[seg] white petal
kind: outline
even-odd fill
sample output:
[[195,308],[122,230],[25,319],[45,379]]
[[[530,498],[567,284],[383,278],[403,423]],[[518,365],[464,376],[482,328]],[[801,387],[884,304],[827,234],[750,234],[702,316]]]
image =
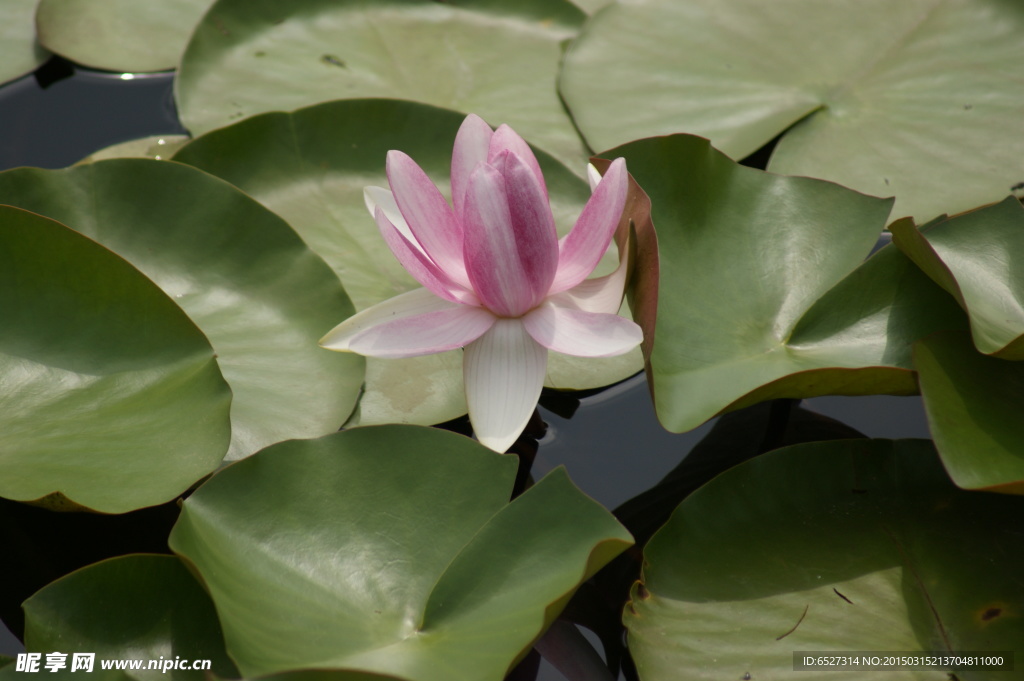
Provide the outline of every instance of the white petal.
[[623,354],[640,344],[643,338],[642,329],[632,321],[614,314],[596,313],[556,306],[551,301],[533,310],[522,318],[523,327],[537,342],[549,349],[569,355],[585,357],[607,357]]
[[461,347],[476,339],[494,323],[494,315],[482,308],[442,300],[426,289],[417,289],[384,301],[349,317],[318,342],[322,346],[332,350],[349,351],[376,357],[414,356]]
[[602,178],[601,174],[593,164],[587,164],[587,173],[588,181],[590,186],[591,192],[595,191]]
[[615,271],[605,276],[585,280],[573,288],[550,297],[549,300],[563,307],[567,307],[590,312],[616,314],[621,307],[628,266],[627,259],[622,259]]
[[464,349],[464,380],[470,419],[479,442],[496,451],[504,452],[514,443],[527,424],[535,408],[543,386],[547,361],[547,350],[532,339],[518,319],[499,319],[485,334]]
[[422,248],[414,236],[404,217],[401,213],[393,194],[389,189],[375,186],[366,186],[364,190],[364,202],[372,217],[376,217],[376,208],[379,206],[393,226],[410,242],[423,252]]
[[461,217],[464,197],[470,175],[479,163],[487,161],[489,145],[494,131],[476,114],[469,114],[463,122],[456,136],[453,150],[451,168],[451,182],[452,204],[457,217]]

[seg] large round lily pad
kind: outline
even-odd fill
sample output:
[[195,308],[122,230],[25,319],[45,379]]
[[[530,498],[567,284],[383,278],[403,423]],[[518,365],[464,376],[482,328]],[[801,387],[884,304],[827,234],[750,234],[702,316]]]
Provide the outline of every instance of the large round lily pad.
[[599,150],[642,137],[681,132],[703,135],[732,157],[741,159],[782,134],[767,169],[777,172],[824,178],[867,193],[897,196],[893,217],[911,215],[922,221],[1001,199],[1021,180],[1020,158],[1024,156],[1024,139],[1018,133],[1024,90],[1016,65],[1024,61],[1024,5],[1003,0],[865,0],[849,3],[806,0],[622,0],[594,16],[567,54],[559,86],[577,123],[591,146]]
[[490,0],[486,2],[414,0],[296,0],[286,3],[254,3],[249,0],[217,0],[197,27],[183,58],[175,95],[185,126],[196,135],[258,113],[293,109],[340,98],[389,97],[429,103],[512,125],[524,137],[568,163],[584,163],[587,152],[563,106],[556,90],[556,75],[564,41],[574,37],[586,15],[567,0]]
[[[86,567],[48,585],[26,601],[26,650],[44,653],[41,661],[45,665],[48,653],[59,651],[67,654],[66,667],[54,673],[42,668],[40,673],[73,679],[82,676],[110,680],[169,678],[178,681],[204,681],[210,673],[229,678],[237,678],[238,673],[225,651],[221,629],[209,597],[179,559],[172,556],[131,555],[111,559]],[[142,669],[103,669],[103,661],[141,662]],[[91,669],[74,668],[76,655],[95,653]],[[157,669],[146,669],[151,662],[159,664]],[[207,669],[191,668],[197,662]]]
[[5,0],[0,6],[0,83],[14,79],[34,70],[50,56],[49,52],[37,43],[33,18],[34,18],[37,0]]
[[173,69],[177,64],[194,27],[213,0],[161,0],[157,2],[141,2],[137,0],[39,0],[35,18],[40,42],[49,49],[77,63],[94,68],[125,72],[147,72]]
[[574,487],[560,468],[509,504],[516,459],[495,454],[467,438],[444,431],[414,426],[378,426],[353,429],[315,440],[280,443],[222,471],[189,498],[169,541],[172,548],[193,563],[215,602],[231,656],[247,676],[310,668],[373,672],[418,681],[499,681],[556,615],[581,582],[632,543],[628,534],[605,510]]
[[7,206],[0,209],[0,366],[0,496],[31,501],[56,492],[80,505],[106,512],[122,512],[171,500],[217,466],[228,447],[230,432],[228,417],[231,394],[220,373],[209,342],[174,302],[127,262],[91,240],[48,218]]
[[[1024,498],[960,490],[948,479],[929,441],[852,440],[794,446],[764,455],[724,473],[688,497],[646,547],[643,577],[634,587],[624,614],[631,649],[642,681],[745,679],[776,681],[803,676],[794,670],[794,652],[905,651],[1014,651],[1024,639],[1024,620],[1020,612],[1024,589],[1018,573],[1024,553],[1019,520],[1024,512]],[[1007,678],[1006,672],[956,670],[961,681]],[[922,681],[948,681],[952,667],[906,674]],[[841,678],[867,681],[886,676],[886,671],[843,671]]]
[[891,226],[894,243],[910,257],[935,281],[953,295],[969,315],[974,342],[980,352],[1014,360],[1024,360],[1024,208],[1017,199],[1010,197],[998,204],[950,218],[944,216],[916,229],[910,220],[899,220]]
[[695,136],[677,135],[631,143],[607,153],[626,158],[631,172],[650,197],[660,253],[660,277],[656,330],[649,364],[658,418],[673,433],[692,429],[718,413],[775,397],[808,397],[827,394],[916,393],[910,349],[912,342],[936,329],[964,327],[966,320],[951,298],[891,246],[864,262],[884,225],[891,203],[820,180],[775,175],[739,165]]
[[[415,159],[442,190],[447,192],[452,149],[455,134],[464,117],[460,114],[414,103],[386,100],[346,100],[326,103],[289,113],[268,113],[204,135],[180,150],[173,159],[196,166],[231,182],[283,217],[335,270],[359,310],[419,286],[392,255],[364,204],[363,189],[369,185],[388,187],[384,160],[389,149],[400,149]],[[367,360],[366,389],[355,422],[366,424],[393,422],[430,424],[447,421],[467,412],[463,390],[461,350],[442,354],[401,360]],[[642,366],[639,350],[620,357],[601,359],[580,359],[551,353],[547,385],[560,388],[581,389],[605,386],[639,371]],[[559,232],[564,234],[574,223],[590,194],[586,183],[548,155],[539,153]],[[322,329],[323,334],[344,318],[340,316]]]
[[336,430],[352,412],[363,378],[362,358],[324,351],[316,345],[326,329],[352,313],[352,306],[334,274],[282,220],[228,183],[195,169],[168,161],[123,159],[103,161],[57,171],[21,168],[0,174],[0,202],[15,204],[62,221],[125,257],[174,298],[210,339],[234,396],[232,407],[232,444],[227,458],[235,460],[271,443],[294,437],[314,437]]

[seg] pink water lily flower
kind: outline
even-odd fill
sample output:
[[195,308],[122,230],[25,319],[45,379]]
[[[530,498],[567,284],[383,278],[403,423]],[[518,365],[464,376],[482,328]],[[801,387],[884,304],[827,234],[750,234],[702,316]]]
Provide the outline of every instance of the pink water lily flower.
[[464,383],[470,419],[479,442],[497,451],[505,451],[524,429],[538,400],[546,373],[548,350],[582,357],[605,357],[625,353],[639,344],[643,333],[636,324],[616,314],[622,299],[625,269],[622,265],[611,275],[587,280],[611,242],[625,204],[628,178],[624,159],[615,159],[602,179],[591,175],[593,193],[571,232],[559,241],[545,183],[536,158],[524,140],[505,124],[494,131],[477,115],[467,116],[456,137],[451,166],[451,205],[412,158],[394,149],[387,154],[387,175],[391,190],[368,186],[365,200],[392,252],[422,287],[365,309],[333,329],[319,343],[326,348],[380,358],[403,358],[463,348]]

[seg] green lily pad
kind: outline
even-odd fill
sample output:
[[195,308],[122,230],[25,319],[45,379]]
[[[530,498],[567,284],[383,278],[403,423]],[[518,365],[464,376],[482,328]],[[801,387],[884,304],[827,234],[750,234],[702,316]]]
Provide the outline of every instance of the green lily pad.
[[184,55],[176,85],[176,100],[184,124],[195,136],[245,117],[274,110],[290,110],[340,98],[384,97],[410,100],[479,115],[488,120],[508,123],[524,137],[582,172],[588,154],[557,94],[556,77],[563,42],[575,36],[586,15],[567,0],[504,0],[435,2],[431,0],[295,0],[291,2],[254,4],[248,0],[217,0],[198,26]]
[[228,417],[231,394],[220,373],[209,343],[175,303],[128,263],[96,243],[50,219],[8,206],[0,206],[0,308],[5,316],[0,331],[0,496],[21,501],[34,500],[55,492],[83,506],[105,512],[118,513],[171,500],[216,467],[224,455],[230,436]]
[[818,179],[779,176],[738,165],[699,137],[678,135],[635,142],[607,153],[626,158],[630,171],[649,196],[661,254],[657,325],[648,364],[659,420],[670,432],[690,430],[719,413],[776,397],[809,397],[827,394],[911,394],[917,391],[909,348],[913,341],[936,329],[964,327],[965,319],[953,300],[894,248],[888,246],[863,263],[883,228],[891,204]]
[[[851,440],[793,446],[764,455],[722,474],[687,498],[645,548],[645,570],[623,612],[631,649],[642,681],[752,678],[767,681],[795,678],[794,651],[1013,651],[1024,638],[1024,584],[1018,577],[1024,550],[1019,531],[1024,498],[958,490],[946,476],[929,441]],[[948,681],[949,669],[914,672],[913,679]],[[963,681],[1004,677],[1005,673],[958,671]],[[842,679],[880,679],[880,671],[844,671]]]
[[189,498],[169,540],[172,549],[192,562],[207,586],[219,614],[230,654],[246,676],[306,668],[343,669],[391,675],[410,680],[465,681],[499,680],[549,624],[581,583],[632,543],[628,534],[605,510],[574,487],[560,468],[509,504],[517,460],[493,453],[463,436],[418,426],[361,427],[314,440],[282,442],[220,472]]
[[273,442],[296,437],[314,437],[336,430],[352,412],[365,371],[361,357],[323,351],[316,343],[326,329],[352,313],[351,304],[333,273],[282,220],[229,184],[195,169],[169,161],[123,159],[103,161],[56,171],[22,168],[0,174],[0,200],[58,219],[128,259],[175,299],[210,339],[232,392],[232,442],[227,459],[237,459]]
[[33,18],[35,14],[37,0],[5,0],[0,6],[0,83],[10,81],[34,70],[50,57],[50,53],[37,43]]
[[115,144],[101,149],[78,161],[76,165],[117,158],[147,158],[157,160],[167,160],[179,149],[191,139],[185,135],[155,135]]
[[211,0],[162,0],[158,2],[140,2],[136,0],[39,0],[36,15],[36,23],[40,42],[49,49],[74,62],[93,68],[124,72],[147,72],[168,70],[176,67],[194,26],[211,4]]
[[1020,397],[1024,392],[1024,365],[979,354],[964,334],[939,334],[919,341],[914,347],[914,358],[930,430],[942,459],[954,482],[965,488],[1024,493],[1024,428],[1020,416]]
[[891,226],[894,243],[934,280],[954,296],[970,317],[972,335],[978,351],[1005,359],[1024,360],[1024,230],[1024,208],[1016,198],[1009,197],[998,204],[950,218],[943,216],[917,229],[910,220],[899,220]]
[[[388,187],[384,162],[388,149],[400,149],[415,159],[442,190],[447,192],[453,141],[464,115],[415,103],[386,100],[347,100],[326,103],[289,113],[266,113],[200,137],[181,149],[173,158],[228,180],[286,219],[305,241],[333,267],[358,311],[419,286],[394,258],[364,204],[363,189],[369,185]],[[366,389],[353,424],[400,422],[427,425],[446,421],[467,413],[463,388],[461,350],[402,360],[367,360]],[[605,386],[635,373],[643,367],[639,350],[620,357],[594,360],[551,354],[547,384],[557,388],[584,389]],[[590,193],[586,183],[548,155],[538,152],[559,230],[563,235],[573,225]],[[339,316],[320,330],[324,334],[345,317]],[[603,263],[608,272],[615,263]]]
[[618,2],[593,17],[568,52],[560,81],[561,91],[582,133],[593,148],[605,148],[641,137],[681,132],[702,135],[733,158],[743,158],[781,134],[767,169],[775,172],[824,178],[866,193],[897,196],[894,216],[912,215],[920,221],[999,200],[1023,177],[1019,162],[1024,155],[1024,138],[1017,134],[1024,90],[1016,65],[1024,61],[1024,6],[1003,0],[865,0],[854,3],[824,3],[813,0],[647,0]]
[[[86,672],[72,669],[73,653],[89,652],[96,654],[89,678],[141,680],[159,678],[202,681],[210,671],[222,676],[237,677],[237,671],[225,652],[221,630],[211,600],[177,557],[139,554],[110,559],[89,566],[51,583],[26,601],[26,650],[44,653],[42,663],[46,662],[46,653],[62,652],[67,654],[66,667],[55,673],[41,670],[47,677],[76,678]],[[102,661],[139,660],[143,668],[139,670],[103,670]],[[210,661],[210,670],[163,668],[164,662],[182,665],[181,660],[190,665],[196,661]],[[152,660],[162,667],[153,670],[145,669]]]

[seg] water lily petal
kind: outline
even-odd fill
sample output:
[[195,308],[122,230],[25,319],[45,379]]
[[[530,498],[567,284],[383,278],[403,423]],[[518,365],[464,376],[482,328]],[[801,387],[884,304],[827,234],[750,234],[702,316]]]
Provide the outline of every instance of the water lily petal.
[[423,252],[400,210],[392,192],[386,188],[374,186],[366,186],[364,190],[364,202],[371,216],[375,217],[377,207],[380,206],[386,216],[393,226],[413,245],[419,250]]
[[512,152],[521,158],[531,170],[542,189],[545,202],[549,200],[546,184],[539,164],[530,146],[511,128],[503,123],[494,133],[491,139],[488,154],[488,162],[493,165],[498,157],[505,151]]
[[493,132],[488,124],[475,114],[469,114],[463,122],[455,138],[451,167],[451,181],[452,203],[457,219],[461,216],[466,187],[471,173],[479,163],[487,161],[489,147]]
[[319,345],[328,349],[340,351],[350,351],[349,343],[351,338],[376,325],[390,321],[429,312],[451,309],[460,305],[437,297],[433,292],[426,288],[417,288],[372,306],[355,314],[344,321],[329,332],[319,341]]
[[533,339],[547,348],[565,354],[584,357],[607,357],[622,354],[639,345],[643,338],[642,329],[632,321],[614,314],[595,313],[558,306],[549,302],[525,315],[522,319],[523,326]]
[[462,229],[451,208],[441,193],[420,167],[405,153],[393,150],[387,153],[386,170],[391,189],[398,206],[416,240],[426,254],[453,279],[462,283],[467,283],[462,256]]
[[498,319],[486,333],[466,347],[463,359],[465,387],[470,419],[479,442],[496,451],[504,452],[512,445],[525,427],[535,408],[543,385],[547,361],[547,350],[532,339],[518,319]]
[[503,174],[505,178],[505,188],[520,261],[530,282],[535,297],[538,301],[545,296],[554,278],[558,263],[558,237],[553,215],[544,189],[524,160],[515,152],[506,153]]
[[382,207],[378,205],[374,216],[382,235],[392,252],[409,274],[425,287],[439,297],[452,302],[474,305],[479,303],[477,296],[468,288],[453,280],[431,260],[415,242],[410,240],[389,220]]
[[559,243],[559,259],[558,268],[550,293],[556,293],[572,288],[584,280],[593,270],[608,247],[621,217],[624,208],[628,186],[628,177],[624,159],[619,158],[612,163],[590,198],[571,232]]
[[493,166],[481,163],[471,175],[465,198],[463,221],[465,234],[464,249],[467,272],[473,289],[483,304],[502,317],[518,317],[543,299],[543,292],[538,295],[541,282],[531,278],[520,257],[520,239],[516,232],[506,190],[505,177]]
[[369,357],[388,358],[410,357],[441,352],[464,346],[477,339],[492,326],[496,318],[484,308],[457,304],[439,299],[426,289],[416,289],[376,305],[355,315],[336,327],[320,341],[320,345],[328,349],[355,352]]
[[602,178],[601,174],[594,165],[588,163],[587,168],[587,176],[590,189],[592,193],[595,191]]
[[609,275],[585,280],[569,290],[550,296],[550,300],[558,305],[589,312],[615,314],[621,307],[628,267],[627,259],[621,259],[616,269]]

